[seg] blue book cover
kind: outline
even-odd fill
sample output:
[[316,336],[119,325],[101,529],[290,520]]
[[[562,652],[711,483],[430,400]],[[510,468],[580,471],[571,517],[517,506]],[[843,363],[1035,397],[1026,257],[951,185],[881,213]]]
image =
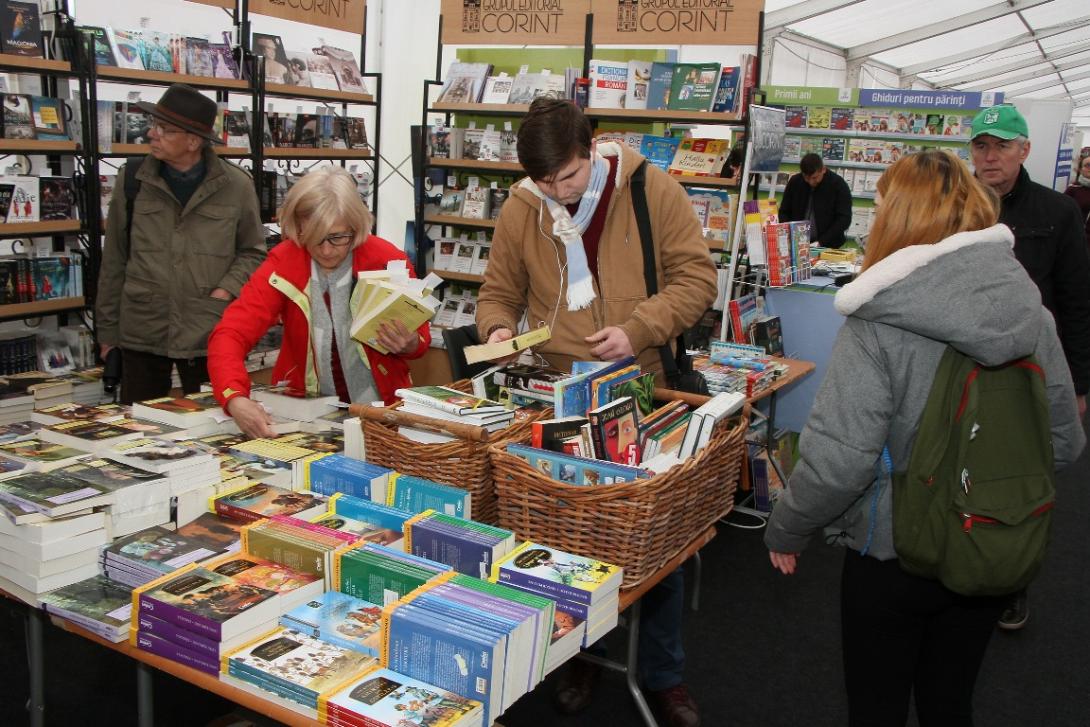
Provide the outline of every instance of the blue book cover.
[[615,362],[577,361],[572,362],[572,377],[562,382],[563,386],[558,386],[554,408],[556,417],[573,416],[585,416],[586,412],[591,406],[592,397],[591,386],[593,380],[634,364],[636,360],[633,355]]
[[466,529],[461,530],[430,520],[423,520],[409,525],[409,540],[412,550],[412,554],[449,565],[455,571],[480,578],[487,578],[493,559],[494,546],[479,541]]
[[413,604],[402,604],[392,610],[384,631],[384,662],[388,668],[470,699],[480,700],[484,706],[484,724],[491,724],[502,708],[501,694],[502,670],[506,656],[504,643],[444,622]]
[[527,541],[498,562],[493,569],[493,579],[505,583],[524,586],[536,592],[592,606],[618,591],[622,578],[622,567],[587,557]]
[[392,470],[338,454],[333,454],[310,463],[308,469],[308,480],[311,490],[320,494],[329,495],[339,492],[380,503],[385,502],[386,484]]
[[389,484],[386,505],[417,514],[429,509],[456,517],[469,518],[471,510],[471,497],[469,491],[416,476],[394,473]]
[[337,591],[327,591],[319,598],[303,603],[280,617],[281,625],[337,645],[377,657],[381,647],[381,606]]
[[412,513],[342,493],[332,495],[330,499],[330,507],[332,512],[365,522],[372,523],[381,527],[402,532],[405,520],[412,518]]
[[371,543],[361,546],[360,550],[378,555],[433,573],[441,573],[451,570],[449,566],[443,563],[407,553],[403,551]]
[[716,94],[711,111],[729,113],[734,111],[736,91],[740,74],[740,66],[722,68]]
[[518,444],[507,444],[507,452],[524,460],[531,466],[554,479],[568,484],[589,486],[614,484],[633,481],[652,476],[649,471],[642,468],[545,450]]
[[648,89],[647,110],[660,110],[667,109],[676,63],[654,62],[652,66]]
[[465,698],[417,679],[381,667],[367,673],[330,697],[327,702],[327,711],[332,723],[352,724],[357,722],[356,716],[382,724],[425,724],[437,716],[444,723],[457,720],[473,721],[472,716],[484,707],[479,701]]
[[668,171],[669,166],[677,151],[680,142],[678,138],[645,134],[641,143],[640,153],[651,163],[664,171]]

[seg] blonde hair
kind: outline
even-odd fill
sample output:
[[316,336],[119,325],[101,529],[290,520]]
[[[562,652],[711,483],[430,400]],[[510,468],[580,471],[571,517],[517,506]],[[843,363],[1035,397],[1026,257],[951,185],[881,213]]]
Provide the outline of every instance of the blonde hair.
[[958,232],[986,229],[997,223],[1000,209],[999,199],[994,192],[971,175],[966,165],[952,153],[941,150],[926,150],[905,156],[891,165],[878,181],[877,189],[882,199],[866,247],[863,268],[866,269],[900,249],[913,245],[934,244]]
[[345,224],[355,233],[351,248],[358,247],[370,234],[373,223],[372,215],[359,196],[355,180],[352,175],[341,167],[331,166],[316,169],[306,174],[290,188],[278,213],[284,239],[292,239],[297,244],[304,247],[311,247],[320,244],[338,222]]

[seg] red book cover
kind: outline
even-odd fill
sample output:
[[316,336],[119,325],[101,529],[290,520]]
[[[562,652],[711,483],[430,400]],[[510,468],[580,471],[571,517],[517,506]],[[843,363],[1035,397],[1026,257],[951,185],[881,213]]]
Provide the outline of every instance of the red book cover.
[[630,465],[638,465],[640,461],[639,447],[637,442],[638,418],[635,401],[632,397],[623,397],[588,412],[588,416],[595,441],[595,447],[600,449],[608,461]]

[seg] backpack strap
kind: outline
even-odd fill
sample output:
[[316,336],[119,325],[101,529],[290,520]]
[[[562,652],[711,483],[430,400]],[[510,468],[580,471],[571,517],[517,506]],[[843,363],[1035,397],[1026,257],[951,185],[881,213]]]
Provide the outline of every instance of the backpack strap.
[[[653,244],[653,238],[645,187],[647,161],[643,160],[630,178],[629,182],[631,189],[632,201],[642,247],[643,269],[646,291],[649,298],[658,293],[657,280],[657,268]],[[673,356],[667,343],[659,347],[665,378],[668,383],[677,380],[680,372],[692,366],[686,353],[683,335],[678,335]]]
[[124,240],[126,251],[126,258],[131,245],[131,231],[134,212],[135,201],[141,187],[141,181],[136,177],[146,157],[130,157],[125,166],[123,188],[125,197],[126,223]]

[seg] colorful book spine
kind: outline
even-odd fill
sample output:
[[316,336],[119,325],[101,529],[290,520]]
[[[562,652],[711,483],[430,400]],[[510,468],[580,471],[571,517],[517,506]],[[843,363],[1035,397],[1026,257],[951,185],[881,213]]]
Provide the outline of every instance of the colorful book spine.
[[220,657],[220,643],[201,636],[191,631],[181,628],[174,624],[146,613],[140,613],[138,617],[138,633],[142,635],[150,635],[169,642],[186,650],[218,662]]
[[197,652],[192,651],[170,641],[150,634],[137,633],[137,647],[142,650],[174,661],[217,677],[220,671],[219,659],[212,657],[207,657]]

